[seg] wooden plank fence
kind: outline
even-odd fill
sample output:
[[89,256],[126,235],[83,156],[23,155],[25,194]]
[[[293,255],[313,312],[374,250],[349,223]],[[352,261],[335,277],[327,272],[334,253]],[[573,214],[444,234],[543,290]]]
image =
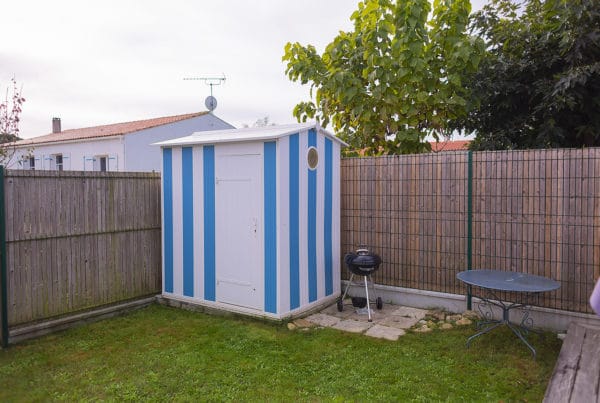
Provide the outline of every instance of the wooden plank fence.
[[[596,278],[600,277],[600,149],[571,149],[483,152],[472,153],[472,194],[468,194],[468,152],[449,152],[416,155],[342,159],[341,172],[342,252],[352,251],[360,244],[367,245],[382,256],[384,263],[374,277],[378,284],[459,294],[465,294],[464,288],[455,275],[468,267],[468,214],[472,216],[472,268],[513,270],[551,277],[562,283],[558,291],[544,295],[537,305],[591,314],[588,302]],[[468,197],[472,201],[472,211],[468,211]]]
[[[374,277],[378,284],[459,294],[465,294],[465,289],[455,276],[472,261],[472,267],[513,270],[548,276],[561,282],[561,289],[543,297],[537,305],[591,314],[587,300],[600,273],[600,148],[577,150],[539,150],[472,153],[472,187],[468,186],[469,152],[455,152],[342,160],[341,208],[342,252],[352,251],[362,243],[383,256],[384,263]],[[132,173],[6,171],[4,181],[7,259],[7,314],[9,327],[13,327],[109,304],[159,293],[161,289],[161,253],[160,174]],[[469,215],[472,219],[471,256],[467,256]]]
[[12,327],[96,307],[158,293],[161,289],[161,254],[160,175],[153,173],[6,171],[4,182],[6,221],[8,325]]

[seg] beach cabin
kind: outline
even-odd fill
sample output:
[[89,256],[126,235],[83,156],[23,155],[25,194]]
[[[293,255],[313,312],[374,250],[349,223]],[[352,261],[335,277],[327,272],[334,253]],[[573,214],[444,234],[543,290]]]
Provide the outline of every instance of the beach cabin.
[[340,293],[340,149],[344,142],[314,123],[200,132],[182,138],[156,143],[162,150],[163,298],[256,316],[277,319],[299,316],[304,312],[334,302]]

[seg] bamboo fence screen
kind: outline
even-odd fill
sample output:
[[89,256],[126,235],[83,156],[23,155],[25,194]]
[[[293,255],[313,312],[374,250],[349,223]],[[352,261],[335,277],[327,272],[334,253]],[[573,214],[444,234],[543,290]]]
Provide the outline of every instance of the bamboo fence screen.
[[591,314],[588,301],[596,279],[600,276],[600,148],[568,149],[480,152],[447,152],[413,155],[342,159],[341,209],[342,251],[349,252],[364,244],[382,256],[384,263],[373,279],[380,284],[457,294],[467,293],[455,274],[468,268],[511,270],[550,277],[562,283],[559,290],[543,295],[539,302],[541,306]]

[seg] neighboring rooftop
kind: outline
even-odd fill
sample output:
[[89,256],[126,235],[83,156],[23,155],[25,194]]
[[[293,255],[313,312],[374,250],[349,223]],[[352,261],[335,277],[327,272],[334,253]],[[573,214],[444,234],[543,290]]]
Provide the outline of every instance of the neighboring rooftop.
[[[435,153],[449,151],[468,151],[468,147],[470,140],[446,140],[442,141],[430,141],[429,143],[431,146],[431,152]],[[361,156],[365,156],[365,154],[368,149],[367,148],[359,150],[358,154]],[[383,151],[382,146],[379,150]]]
[[112,124],[83,128],[60,131],[28,139],[18,141],[14,144],[18,146],[23,145],[31,145],[96,138],[122,135],[139,131],[192,118],[207,114],[210,112],[200,112],[142,120]]
[[432,150],[432,152],[453,151],[467,151],[470,140],[456,140],[454,141],[449,140],[445,141],[436,142],[434,141],[430,142]]

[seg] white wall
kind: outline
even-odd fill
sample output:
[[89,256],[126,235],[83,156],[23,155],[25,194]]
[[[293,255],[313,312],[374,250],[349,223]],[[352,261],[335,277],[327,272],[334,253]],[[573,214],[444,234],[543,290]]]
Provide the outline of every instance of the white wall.
[[35,157],[35,170],[56,170],[54,155],[63,154],[63,170],[90,171],[99,169],[99,160],[97,156],[107,156],[107,171],[127,171],[140,172],[161,171],[161,154],[160,147],[150,145],[156,142],[183,137],[198,131],[229,129],[235,128],[210,113],[193,118],[155,127],[124,135],[76,141],[35,145],[33,149],[27,146],[18,149],[7,165],[8,169],[29,169],[29,162],[23,162],[23,157],[31,155]]
[[202,131],[230,129],[235,128],[210,113],[208,114],[185,120],[144,130],[126,135],[124,142],[125,165],[123,170],[141,172],[156,171],[161,172],[161,151],[160,147],[150,145],[157,142],[173,139],[190,135],[195,132]]
[[19,148],[7,166],[10,169],[28,169],[27,163],[23,166],[22,161],[23,157],[31,155],[35,157],[35,170],[56,170],[54,155],[59,154],[63,154],[63,170],[91,171],[94,170],[94,163],[98,164],[98,161],[94,162],[94,156],[107,156],[108,162],[107,170],[112,171],[119,171],[123,170],[123,149],[121,136],[117,136],[108,138],[83,141],[45,144],[36,145],[32,148],[28,147]]

